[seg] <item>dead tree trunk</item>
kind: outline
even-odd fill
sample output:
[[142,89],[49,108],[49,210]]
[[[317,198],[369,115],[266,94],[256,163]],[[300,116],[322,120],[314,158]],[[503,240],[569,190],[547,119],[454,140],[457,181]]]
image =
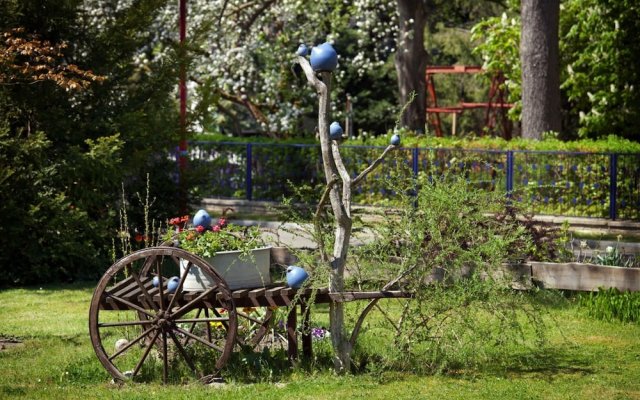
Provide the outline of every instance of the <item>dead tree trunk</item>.
[[[388,146],[379,158],[356,177],[353,180],[344,165],[340,154],[338,141],[329,138],[331,72],[319,72],[318,77],[305,57],[298,57],[298,61],[302,68],[310,84],[316,89],[319,98],[318,125],[324,172],[326,178],[327,186],[318,206],[318,210],[322,209],[328,199],[331,206],[335,220],[335,237],[334,246],[331,256],[326,258],[331,269],[329,286],[331,293],[338,293],[344,291],[344,272],[352,230],[351,203],[352,187],[359,183],[375,168],[379,165],[388,152],[397,146]],[[334,354],[334,365],[337,373],[344,373],[348,371],[351,361],[350,356],[352,348],[344,323],[344,302],[332,302],[330,308],[330,329]]]

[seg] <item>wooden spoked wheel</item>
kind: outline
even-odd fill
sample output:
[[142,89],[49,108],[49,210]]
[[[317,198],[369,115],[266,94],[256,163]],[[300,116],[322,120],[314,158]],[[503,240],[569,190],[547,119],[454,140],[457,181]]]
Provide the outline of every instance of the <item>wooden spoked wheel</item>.
[[[106,271],[95,289],[91,303],[89,317],[90,338],[95,351],[101,363],[117,382],[131,379],[144,381],[161,379],[165,382],[182,382],[190,373],[200,380],[209,381],[216,377],[227,361],[236,343],[238,320],[230,289],[222,277],[204,260],[184,250],[173,247],[152,247],[135,252],[119,260]],[[182,290],[187,274],[193,268],[197,268],[214,283],[203,292],[187,292]],[[180,280],[171,282],[171,276],[177,276]],[[154,276],[157,280],[154,286]]]

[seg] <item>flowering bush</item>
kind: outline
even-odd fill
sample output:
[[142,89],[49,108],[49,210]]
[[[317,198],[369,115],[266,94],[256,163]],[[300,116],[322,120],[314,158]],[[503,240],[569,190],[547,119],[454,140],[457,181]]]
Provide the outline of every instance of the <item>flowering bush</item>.
[[[169,225],[174,226],[176,230],[167,232],[166,240],[177,239],[180,247],[194,254],[204,257],[213,257],[217,252],[224,251],[241,251],[246,253],[252,249],[265,246],[260,234],[258,227],[246,227],[229,224],[226,218],[222,217],[218,219],[217,223],[213,224],[211,218],[205,213],[207,217],[203,222],[201,218],[194,218],[191,223],[189,216],[176,217],[169,220]],[[194,226],[193,220],[200,224]]]

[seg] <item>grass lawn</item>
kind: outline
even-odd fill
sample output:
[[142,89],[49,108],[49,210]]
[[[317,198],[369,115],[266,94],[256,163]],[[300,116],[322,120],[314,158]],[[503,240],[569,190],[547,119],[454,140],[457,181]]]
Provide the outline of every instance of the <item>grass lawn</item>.
[[0,291],[0,337],[18,337],[24,344],[0,350],[0,398],[51,399],[146,399],[160,396],[173,399],[367,399],[497,399],[640,399],[640,327],[636,324],[608,323],[589,318],[584,311],[570,301],[549,307],[549,316],[555,320],[549,333],[550,344],[543,349],[515,352],[512,357],[499,363],[453,374],[421,376],[407,372],[386,371],[342,377],[336,376],[327,368],[295,368],[279,374],[270,382],[243,383],[234,380],[219,388],[192,384],[185,386],[164,386],[157,384],[130,384],[119,386],[110,384],[110,378],[97,359],[90,344],[87,324],[89,303],[94,284],[78,284],[24,289],[11,289]]

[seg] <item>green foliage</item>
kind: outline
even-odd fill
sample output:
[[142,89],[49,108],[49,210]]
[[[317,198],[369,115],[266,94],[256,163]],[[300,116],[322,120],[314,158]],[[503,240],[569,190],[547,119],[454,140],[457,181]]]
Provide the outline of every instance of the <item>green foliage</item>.
[[171,231],[167,233],[166,239],[170,239],[176,237],[179,241],[180,247],[194,254],[205,257],[213,257],[217,252],[226,251],[239,251],[248,252],[252,249],[264,246],[264,244],[260,237],[260,230],[256,227],[245,227],[234,225],[227,225],[216,231],[208,230],[200,233],[195,230],[183,230],[175,236]]
[[[640,143],[614,135],[605,136],[597,139],[585,139],[566,141],[551,137],[538,141],[518,138],[507,141],[501,138],[481,137],[462,138],[446,137],[441,138],[418,136],[407,134],[402,136],[402,147],[415,147],[443,148],[464,149],[507,150],[558,151],[606,153],[640,153]],[[391,133],[373,138],[358,138],[346,144],[364,144],[387,146]]]
[[640,137],[634,122],[640,118],[640,77],[638,73],[640,65],[637,55],[640,51],[640,44],[637,39],[640,30],[637,3],[629,0],[610,1],[606,0],[569,0],[562,3],[561,12],[561,46],[562,64],[565,68],[562,86],[568,99],[568,112],[572,125],[578,127],[578,136],[583,137],[598,137],[611,132],[624,137],[636,139]]
[[[536,340],[543,340],[544,325],[540,320],[539,310],[526,294],[510,292],[511,277],[501,265],[506,261],[522,259],[528,253],[531,242],[525,229],[515,220],[499,220],[489,216],[485,212],[504,208],[503,198],[489,192],[480,190],[462,178],[446,175],[442,178],[419,177],[416,183],[409,173],[403,181],[399,175],[390,185],[402,200],[398,214],[391,214],[369,226],[376,239],[355,249],[353,265],[359,286],[398,279],[398,287],[414,295],[410,300],[403,301],[401,306],[384,310],[387,323],[378,324],[379,336],[392,342],[391,350],[376,360],[377,367],[432,371],[452,370],[480,365],[495,355],[504,344],[523,343],[527,332]],[[367,264],[376,266],[365,271],[356,267]]]
[[600,288],[599,291],[580,295],[579,300],[580,305],[587,308],[588,314],[592,317],[606,321],[617,321],[634,323],[640,321],[640,293],[627,291],[622,292],[616,288]]
[[[639,68],[638,60],[635,56],[640,50],[637,38],[640,28],[636,5],[633,1],[581,0],[562,1],[560,12],[560,45],[561,87],[565,100],[563,106],[563,137],[600,138],[613,134],[633,140],[639,136],[635,125],[640,107],[640,95],[637,88],[640,83],[637,72]],[[482,54],[485,66],[490,70],[502,70],[507,78],[511,101],[519,100],[520,88],[519,25],[519,1],[511,1],[508,14],[503,14],[502,18],[492,17],[476,25],[473,30],[474,38],[480,41],[475,50]],[[510,111],[512,117],[519,117],[519,111],[518,106]]]
[[[401,146],[407,148],[417,147],[426,148],[496,150],[563,151],[576,152],[613,153],[640,153],[640,143],[614,135],[593,139],[582,139],[567,141],[552,137],[548,137],[541,141],[517,138],[508,141],[497,137],[437,137],[413,134],[409,132],[403,132]],[[273,143],[272,139],[257,137],[231,137],[218,134],[197,135],[197,139],[209,142],[249,143]],[[346,141],[344,145],[360,145],[387,146],[393,132],[390,130],[385,133],[357,137]],[[318,142],[312,139],[305,139],[291,138],[277,141],[281,144],[313,144]],[[237,152],[240,154],[243,148]]]
[[[74,202],[60,187],[59,171],[64,167],[48,157],[51,151],[52,143],[40,132],[24,137],[13,137],[5,128],[0,130],[0,211],[4,221],[0,226],[0,263],[9,266],[0,278],[0,286],[11,284],[22,284],[55,280],[69,280],[79,276],[93,277],[94,273],[86,266],[97,260],[105,261],[98,250],[100,239],[106,235],[99,228],[97,221],[92,221],[85,211],[76,207]],[[86,259],[87,254],[94,254],[94,259]]]
[[592,258],[589,261],[599,265],[611,266],[615,266],[629,268],[638,267],[638,261],[635,256],[626,256],[619,250],[619,246],[617,245],[615,246],[608,246],[605,250],[605,254],[597,254]]
[[[164,1],[150,0],[136,2],[118,11],[99,7],[92,2],[4,1],[0,6],[0,32],[17,29],[48,42],[61,53],[46,61],[53,71],[73,65],[72,71],[93,71],[84,75],[101,77],[70,91],[73,76],[64,75],[62,84],[56,79],[12,82],[0,85],[0,158],[2,162],[2,202],[0,217],[9,223],[4,224],[1,262],[13,264],[12,271],[0,280],[0,285],[31,283],[62,279],[67,280],[98,276],[107,266],[113,238],[118,231],[117,209],[131,206],[135,196],[148,184],[144,177],[149,174],[153,190],[150,197],[161,218],[166,217],[178,204],[174,180],[175,163],[166,156],[177,141],[177,115],[171,94],[176,80],[175,57],[154,58],[153,49],[146,47],[155,34],[149,27]],[[144,214],[131,208],[130,221],[132,230],[144,230]],[[143,68],[132,60],[147,52],[150,60]],[[121,199],[118,192],[123,183],[130,197]],[[4,58],[0,63],[0,75],[10,67]],[[86,12],[91,6],[98,15]]]
[[516,16],[510,17],[506,12],[500,17],[494,17],[488,18],[474,26],[472,30],[472,39],[478,43],[473,53],[481,54],[483,61],[483,68],[487,71],[486,75],[490,76],[500,73],[504,74],[506,88],[508,92],[508,102],[515,104],[509,111],[509,117],[513,120],[519,120],[522,106],[521,101],[521,65],[519,61],[519,50],[521,23]]

